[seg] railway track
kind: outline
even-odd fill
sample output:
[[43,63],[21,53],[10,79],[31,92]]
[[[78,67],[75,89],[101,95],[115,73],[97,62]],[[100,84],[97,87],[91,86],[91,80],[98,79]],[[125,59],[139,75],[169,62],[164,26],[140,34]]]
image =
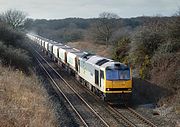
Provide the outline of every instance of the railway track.
[[[80,126],[84,126],[89,127],[87,126],[102,127],[100,126],[105,127],[103,126],[109,127],[109,126],[102,118],[84,99],[70,86],[54,68],[38,53],[35,49],[33,49],[39,56],[36,55],[36,59],[39,64],[45,72],[46,74],[52,82],[53,84],[56,88],[69,104],[75,113],[76,113],[77,117],[79,117],[80,121],[81,121]],[[60,81],[59,83],[59,79],[61,79],[61,82]],[[61,87],[60,88],[60,83],[61,83]],[[57,78],[58,80],[56,80]],[[50,69],[47,69],[48,68]]]
[[[123,126],[140,127],[158,127],[152,123],[148,120],[136,112],[136,111],[129,107],[123,108],[125,109],[119,108],[115,108],[108,104],[106,107],[109,107],[105,109],[110,111],[108,112],[114,112],[111,114],[114,114],[116,118],[117,119],[121,119],[121,123],[123,123]],[[35,51],[40,57],[42,60],[46,62],[46,63],[56,74],[64,83],[65,85],[69,85],[68,86],[74,93],[75,94],[80,98],[83,102],[95,115],[101,122],[101,124],[97,123],[97,124],[91,124],[87,122],[84,119],[79,112],[74,106],[74,108],[72,107],[73,105],[74,104],[70,104],[72,108],[74,109],[76,113],[81,120],[84,126],[100,126],[112,126],[112,124],[108,124],[98,113],[94,110],[93,109],[76,91],[68,82],[70,81],[66,81],[49,63],[37,52],[39,51]],[[98,97],[94,95],[95,94],[86,89],[86,91],[93,95],[95,97],[96,101],[100,101]],[[70,100],[67,102],[71,103]],[[55,81],[52,82],[56,83]],[[51,76],[50,73],[49,76]],[[58,86],[59,85],[55,86],[58,87]],[[66,97],[67,99],[69,98],[67,97]],[[79,86],[81,86],[80,84]],[[94,121],[92,122],[94,123]]]
[[[142,116],[142,115],[138,113],[133,109],[131,107],[125,106],[123,109],[122,106],[119,106],[119,108],[114,108],[110,103],[106,103],[108,104],[107,107],[109,107],[109,108],[113,113],[117,115],[122,119],[125,121],[123,121],[124,125],[135,127],[158,127],[146,118]],[[101,101],[99,97],[94,94],[93,92],[89,91],[87,87],[80,85],[78,85],[82,88],[83,86],[83,89],[86,89],[86,92],[90,93],[96,100],[96,104],[99,101]],[[73,78],[72,80],[77,82],[77,84],[80,82],[76,81],[76,79],[72,77]],[[59,66],[57,65],[56,65],[57,67]],[[69,79],[68,82],[70,82]],[[107,108],[106,110],[108,110]],[[72,81],[71,82],[72,84]]]
[[[113,113],[116,117],[118,120],[119,118],[123,120],[123,122],[121,121],[122,122],[124,126],[139,127],[157,127],[157,126],[138,113],[133,109],[129,107],[125,106],[127,107],[122,108],[122,106],[118,106],[120,107],[118,109],[112,106],[111,104],[107,103],[106,103],[104,107],[103,106],[100,107],[103,107],[105,111],[106,110],[110,110],[110,112],[114,112]],[[97,102],[101,101],[99,97],[94,94],[93,92],[89,91],[87,87],[80,85],[79,85],[83,90],[89,93],[93,96],[94,99],[95,97],[96,102],[91,102],[94,103],[99,103]],[[72,83],[73,81],[77,82],[77,84],[79,83],[73,76],[71,80],[72,81],[68,80],[69,83]],[[110,108],[109,109],[105,108],[106,107]],[[69,75],[68,78],[69,80]],[[66,75],[68,75],[67,73]]]
[[130,107],[124,106],[125,107],[120,106],[114,107],[110,104],[109,103],[108,107],[119,115],[123,117],[123,118],[127,123],[133,127],[157,127],[157,126],[148,120],[140,114],[135,111],[135,110]]
[[[115,108],[110,104],[108,103],[106,104],[108,104],[107,107],[109,107],[109,108],[113,114],[115,114],[120,117],[120,118],[124,120],[123,122],[125,126],[129,126],[136,127],[140,126],[143,127],[157,127],[157,126],[147,119],[138,113],[133,109],[130,107],[125,106],[122,110],[122,106],[119,106],[119,108]],[[94,94],[93,92],[89,91],[87,87],[80,85],[79,86],[82,88],[87,90],[85,91],[89,93],[96,99],[96,103],[100,101],[101,101],[99,97]],[[69,81],[67,82],[72,82],[76,80],[73,76],[72,79],[73,77],[72,81],[67,80]],[[79,82],[77,81],[76,81],[78,85]],[[58,66],[57,64],[56,66]],[[105,109],[107,110],[109,109]]]
[[143,123],[144,123],[148,124],[146,125],[152,127],[158,127],[156,125],[144,117],[140,114],[135,111],[135,110],[130,107],[126,107],[133,115],[137,117],[143,121]]
[[[129,107],[126,107],[121,110],[123,111],[119,111],[119,110],[112,107],[111,104],[108,104],[108,106],[114,114],[118,115],[120,118],[124,120],[124,122],[123,122],[125,126],[130,126],[135,127],[139,126],[146,127],[144,126],[151,127],[158,127],[144,117],[136,112],[135,110]],[[88,90],[87,87],[85,87],[81,85],[78,86],[82,86],[84,90],[85,88],[87,91],[85,92],[90,92],[91,95],[92,93],[92,95],[96,100],[97,101],[96,104],[99,100],[100,102],[100,98],[99,98],[93,93]],[[72,77],[73,78],[72,81],[67,80],[69,81],[68,82],[72,83],[75,79],[76,81],[76,79]],[[133,117],[134,118],[129,118],[125,116],[128,115],[129,115]],[[78,83],[80,82],[75,81]],[[128,120],[131,119],[133,120]],[[68,75],[67,73],[66,75]],[[106,110],[108,110],[107,108]],[[124,115],[125,114],[127,115]]]

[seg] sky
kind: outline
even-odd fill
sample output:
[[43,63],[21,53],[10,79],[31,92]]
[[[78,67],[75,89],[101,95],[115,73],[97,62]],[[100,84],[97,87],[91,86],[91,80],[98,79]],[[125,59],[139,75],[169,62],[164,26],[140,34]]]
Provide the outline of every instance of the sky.
[[0,0],[0,13],[5,11],[9,9],[15,9],[23,11],[27,13],[29,18],[40,19],[60,19],[72,17],[87,18],[94,18],[98,17],[99,14],[103,12],[109,12],[117,14],[119,17],[123,18],[127,18],[141,16],[157,16],[155,15],[169,16],[173,15],[179,8],[180,10],[180,0]]

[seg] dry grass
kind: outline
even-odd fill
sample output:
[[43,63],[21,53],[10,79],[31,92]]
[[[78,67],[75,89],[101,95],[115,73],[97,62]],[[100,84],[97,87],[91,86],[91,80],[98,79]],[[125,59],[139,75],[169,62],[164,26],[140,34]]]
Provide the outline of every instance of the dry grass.
[[106,47],[106,45],[98,44],[92,42],[82,41],[84,42],[78,41],[80,42],[70,42],[66,45],[70,45],[68,46],[73,47],[83,51],[87,51],[93,53],[98,54],[98,55],[106,57],[111,58],[111,54],[112,46],[110,46]]
[[22,72],[18,70],[14,71],[10,68],[5,68],[0,65],[0,126],[5,127],[18,127],[22,126],[39,127],[44,127],[57,126],[57,120],[55,116],[54,106],[50,102],[48,95],[37,78],[35,74],[30,75],[32,76],[27,76],[22,73]]

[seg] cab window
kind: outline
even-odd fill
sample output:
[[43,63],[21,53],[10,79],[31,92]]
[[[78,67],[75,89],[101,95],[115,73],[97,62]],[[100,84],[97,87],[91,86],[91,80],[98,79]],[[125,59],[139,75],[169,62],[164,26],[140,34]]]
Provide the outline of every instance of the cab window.
[[123,70],[117,69],[111,69],[113,70],[109,69],[107,70],[106,71],[106,80],[126,80],[130,79],[130,70],[128,69]]

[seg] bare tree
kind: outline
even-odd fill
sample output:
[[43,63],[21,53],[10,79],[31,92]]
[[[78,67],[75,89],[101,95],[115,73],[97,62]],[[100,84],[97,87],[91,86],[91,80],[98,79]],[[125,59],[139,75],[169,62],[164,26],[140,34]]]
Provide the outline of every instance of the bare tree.
[[108,46],[110,38],[115,29],[116,21],[116,19],[120,18],[118,17],[119,16],[113,13],[105,12],[104,12],[100,14],[99,17],[99,18],[95,24],[93,25],[94,29],[93,28],[94,32],[93,30],[94,33],[93,33],[95,36],[96,40],[106,42],[107,47]]
[[117,14],[108,12],[104,12],[99,14],[99,18],[106,19],[118,19],[119,17]]
[[179,17],[180,15],[180,7],[179,7],[175,14],[175,16]]
[[14,28],[14,29],[21,28],[22,28],[26,19],[27,14],[21,11],[17,10],[9,9],[11,10],[8,10],[2,13],[0,17],[2,19],[0,20],[8,24]]

